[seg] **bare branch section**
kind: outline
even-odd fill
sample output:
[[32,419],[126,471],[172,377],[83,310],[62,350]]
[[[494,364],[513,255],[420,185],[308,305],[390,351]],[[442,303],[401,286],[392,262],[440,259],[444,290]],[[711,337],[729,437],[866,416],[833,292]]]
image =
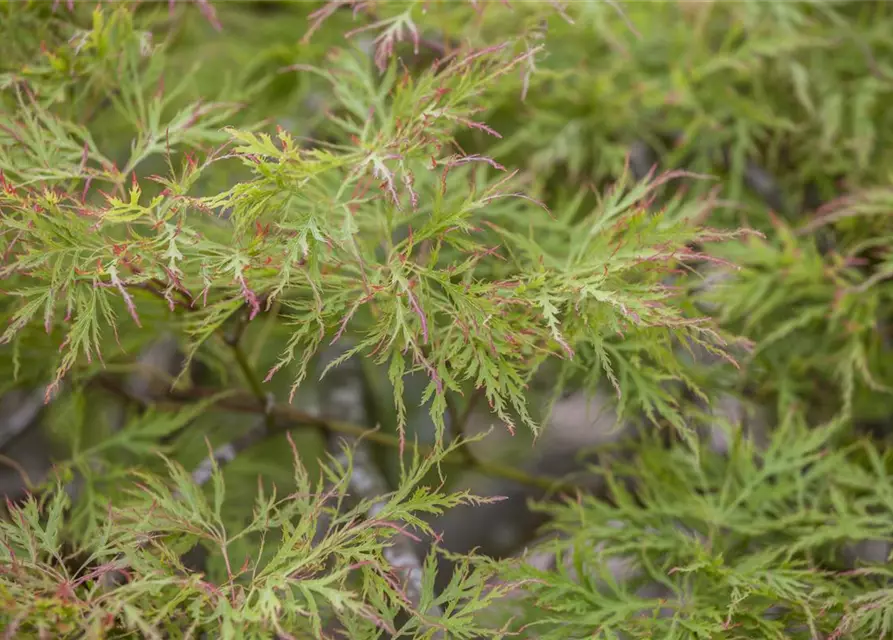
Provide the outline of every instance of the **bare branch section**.
[[[349,439],[361,437],[365,441],[396,448],[401,444],[398,438],[355,423],[314,415],[290,404],[276,403],[270,410],[274,423],[274,432],[302,427],[319,429],[340,434]],[[222,410],[259,415],[265,414],[265,407],[250,393],[236,391],[222,395],[219,389],[193,387],[189,389],[172,390],[163,398],[154,403],[159,408],[178,407],[212,399],[215,407]],[[457,451],[447,455],[445,461],[472,468],[487,476],[509,479],[523,485],[540,488],[550,492],[575,493],[581,488],[575,483],[531,474],[514,467],[487,460],[470,460]],[[99,374],[95,379],[99,385],[111,392],[128,398],[139,403],[139,398],[134,397],[121,387],[113,377]],[[411,442],[404,442],[405,449],[424,455],[430,454],[430,449],[424,445],[417,445]]]

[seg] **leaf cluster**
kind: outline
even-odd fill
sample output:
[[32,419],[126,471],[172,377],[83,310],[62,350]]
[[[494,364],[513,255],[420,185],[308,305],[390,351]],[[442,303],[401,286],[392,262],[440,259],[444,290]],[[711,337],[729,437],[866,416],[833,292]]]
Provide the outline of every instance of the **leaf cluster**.
[[[893,543],[889,447],[863,430],[865,420],[889,424],[891,293],[891,103],[893,92],[890,4],[877,2],[576,3],[430,2],[207,3],[56,7],[36,2],[0,3],[0,364],[6,388],[45,388],[55,474],[36,480],[0,522],[0,622],[15,635],[333,637],[877,638],[893,635],[891,576],[883,561],[861,562],[859,545]],[[493,422],[539,434],[565,390],[610,394],[620,419],[641,427],[641,437],[601,451],[586,475],[606,491],[542,505],[550,538],[519,559],[462,556],[446,588],[434,588],[441,548],[431,517],[479,499],[451,488],[440,464],[459,461],[496,476],[531,481],[523,472],[474,458],[460,429],[479,399]],[[390,406],[359,426],[313,416],[314,376],[340,376],[356,360]],[[357,495],[353,450],[324,451],[339,432],[396,449],[387,495]],[[183,351],[182,368],[162,372],[163,390],[147,397],[128,389],[159,335],[173,336]],[[751,433],[717,408],[731,395],[755,401],[771,415]],[[427,537],[416,595],[393,555],[398,543]],[[246,413],[256,413],[264,431],[246,427]],[[324,363],[320,354],[335,344],[341,356]],[[721,431],[731,444],[721,452],[712,445]],[[533,564],[535,554],[553,558],[548,569]],[[426,410],[432,434],[418,427]]]

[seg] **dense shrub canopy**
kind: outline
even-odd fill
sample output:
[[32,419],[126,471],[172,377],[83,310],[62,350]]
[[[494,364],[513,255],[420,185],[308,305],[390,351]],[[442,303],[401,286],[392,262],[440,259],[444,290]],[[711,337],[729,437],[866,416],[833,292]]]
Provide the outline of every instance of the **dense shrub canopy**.
[[[893,635],[893,590],[886,558],[893,535],[890,427],[893,300],[893,5],[884,2],[686,3],[416,1],[69,3],[0,1],[0,260],[3,391],[20,407],[0,417],[0,460],[21,478],[0,521],[0,622],[9,637],[334,637],[367,638],[875,638]],[[454,557],[437,542],[435,515],[492,503],[454,481],[462,468],[538,489],[545,524],[532,548],[502,560],[474,552]],[[469,429],[475,415],[519,438],[548,438],[553,410],[574,393],[594,398],[617,415],[626,436],[596,450],[597,462],[566,461],[573,478],[534,474],[476,445],[491,441]],[[38,432],[54,466],[35,475],[5,447]]]

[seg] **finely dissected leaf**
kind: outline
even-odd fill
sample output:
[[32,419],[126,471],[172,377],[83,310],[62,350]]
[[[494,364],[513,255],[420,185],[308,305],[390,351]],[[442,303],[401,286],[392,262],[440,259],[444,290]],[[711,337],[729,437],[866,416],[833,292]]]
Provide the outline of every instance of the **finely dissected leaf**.
[[[0,626],[9,637],[121,637],[576,638],[875,638],[893,634],[887,557],[893,536],[888,428],[891,369],[893,68],[889,3],[669,3],[332,0],[318,3],[52,3],[0,2],[0,333],[4,483],[24,487],[0,520]],[[452,540],[432,523],[446,510],[487,501],[453,488],[462,467],[548,492],[546,540],[505,561],[446,551]],[[566,444],[561,422],[586,394],[587,416],[571,416],[576,428],[602,429],[588,409],[616,414],[625,440],[596,452],[598,463],[564,483],[495,461],[505,452],[463,439],[480,416]],[[339,434],[355,439],[375,455],[328,450]],[[505,523],[470,517],[466,525],[498,538]],[[338,390],[319,407],[316,377]],[[368,425],[328,420],[349,408]],[[361,357],[364,379],[339,389]],[[575,441],[559,474],[578,470]],[[17,457],[30,440],[39,455]],[[367,493],[361,479],[382,476]]]
[[[600,625],[606,632],[671,635],[680,626],[705,637],[721,636],[732,628],[744,636],[779,637],[801,624],[813,624],[829,633],[851,631],[856,618],[867,627],[882,623],[851,611],[842,599],[860,594],[871,571],[841,573],[818,564],[836,540],[890,537],[893,525],[886,516],[864,517],[861,510],[889,491],[888,483],[863,466],[859,449],[829,453],[826,446],[837,430],[825,427],[807,435],[803,423],[785,422],[762,454],[743,442],[723,461],[703,451],[698,455],[681,445],[669,452],[647,443],[629,463],[614,463],[606,473],[613,505],[593,498],[549,509],[556,519],[552,527],[567,537],[547,548],[558,555],[558,574],[521,567],[507,571],[514,580],[528,580],[529,618],[538,637],[567,637]],[[835,486],[880,482],[884,487],[860,506],[837,500]],[[622,561],[636,569],[619,584],[612,575]],[[635,499],[621,480],[637,478]],[[860,601],[883,600],[881,591],[859,597]]]
[[[92,558],[112,562],[103,571],[128,569],[134,576],[102,596],[90,581],[73,580],[68,588],[83,601],[78,612],[58,613],[59,624],[98,622],[110,613],[150,635],[160,633],[160,612],[153,598],[163,592],[172,600],[162,608],[177,620],[188,614],[199,624],[231,625],[234,633],[253,633],[274,628],[289,632],[320,630],[324,616],[334,612],[339,619],[372,621],[374,627],[392,627],[393,608],[403,597],[391,582],[382,552],[395,532],[405,528],[426,530],[427,526],[418,515],[436,513],[471,499],[463,494],[450,495],[416,488],[428,471],[446,455],[442,452],[415,462],[409,469],[399,492],[384,500],[376,515],[361,522],[357,517],[367,511],[365,503],[336,514],[328,505],[347,490],[344,481],[325,491],[323,483],[314,488],[296,459],[297,493],[258,501],[252,520],[241,530],[229,532],[220,517],[225,485],[218,468],[212,472],[212,497],[209,501],[189,473],[173,461],[166,464],[171,479],[140,472],[138,486],[123,509],[113,509],[98,538],[91,538]],[[61,487],[50,493],[45,506],[32,499],[22,507],[13,508],[11,521],[2,523],[5,560],[13,570],[4,577],[3,587],[47,590],[43,597],[63,603],[67,597],[52,580],[64,578],[50,574],[40,565],[61,563],[59,532],[69,502]],[[459,607],[442,621],[469,638],[476,628],[470,614],[497,596],[481,589],[487,573],[479,571],[453,581],[470,608]],[[228,580],[213,586],[185,569],[176,553],[197,541],[209,544],[226,559]],[[262,535],[278,541],[278,551],[270,558],[245,559],[242,569],[229,563],[228,547],[241,538]],[[30,621],[33,614],[24,600],[5,613],[13,619],[20,615]],[[333,517],[323,538],[317,538],[317,524],[323,512]],[[380,599],[378,611],[365,601],[364,591],[374,589]],[[433,582],[429,576],[423,602],[433,599]],[[170,562],[186,577],[166,576]],[[361,588],[351,587],[360,567]],[[229,598],[240,593],[238,605]],[[426,571],[433,572],[436,567],[428,562]],[[412,627],[425,628],[428,624],[417,622]]]

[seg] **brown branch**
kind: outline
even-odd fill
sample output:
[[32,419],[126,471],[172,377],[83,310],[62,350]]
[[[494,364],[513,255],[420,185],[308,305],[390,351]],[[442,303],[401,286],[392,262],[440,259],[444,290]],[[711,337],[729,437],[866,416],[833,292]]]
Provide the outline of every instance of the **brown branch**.
[[[325,419],[308,413],[288,404],[276,403],[268,409],[274,423],[272,432],[278,433],[299,427],[310,427],[354,437],[361,437],[365,440],[393,448],[398,448],[402,445],[397,437],[352,423]],[[219,390],[196,387],[185,390],[171,390],[163,400],[155,404],[160,407],[179,407],[214,398],[213,406],[228,411],[262,415],[266,413],[266,400],[259,400],[252,394],[242,391],[237,391],[221,396]],[[523,485],[539,488],[550,492],[575,494],[584,489],[581,485],[544,476],[533,475],[510,466],[484,460],[469,460],[457,452],[448,454],[444,460],[448,463],[473,469],[487,476],[508,479]],[[112,376],[100,373],[96,379],[100,385],[111,392],[141,404],[146,403],[118,386]],[[422,455],[434,452],[434,447],[407,442],[403,446]]]

